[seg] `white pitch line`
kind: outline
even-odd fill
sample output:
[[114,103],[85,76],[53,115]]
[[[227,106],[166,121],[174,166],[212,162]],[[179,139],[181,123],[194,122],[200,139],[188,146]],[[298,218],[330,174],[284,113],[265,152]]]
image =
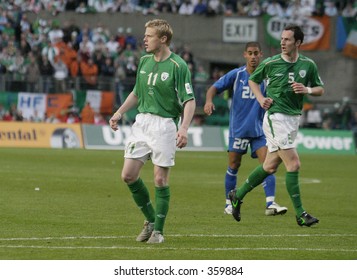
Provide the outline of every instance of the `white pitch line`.
[[204,248],[192,248],[194,247],[186,248],[167,247],[157,246],[144,246],[139,247],[121,246],[39,246],[31,245],[27,246],[23,245],[0,245],[0,248],[38,249],[54,249],[61,250],[68,249],[73,250],[80,249],[113,250],[113,249],[130,250],[141,250],[145,249],[162,251],[160,250],[169,250],[200,251],[313,251],[336,252],[357,252],[357,249],[338,249],[316,248],[283,248],[273,247],[251,248]]
[[[223,238],[255,238],[278,237],[278,238],[285,237],[357,237],[357,234],[275,234],[277,235],[271,234],[261,234],[257,235],[251,234],[243,235],[245,234],[233,235],[231,234],[227,235],[221,235],[215,234],[211,235],[205,234],[171,234],[173,235],[168,234],[167,237],[190,237]],[[0,241],[30,241],[63,240],[70,240],[93,239],[129,239],[134,237],[132,236],[66,236],[62,237],[29,237],[7,238],[0,238]]]

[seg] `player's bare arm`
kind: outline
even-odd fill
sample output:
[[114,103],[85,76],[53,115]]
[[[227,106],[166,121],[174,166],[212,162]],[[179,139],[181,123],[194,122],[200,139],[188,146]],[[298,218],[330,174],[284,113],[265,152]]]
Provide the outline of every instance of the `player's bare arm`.
[[118,122],[122,117],[123,114],[132,108],[137,105],[138,98],[137,97],[133,92],[131,92],[125,101],[120,107],[113,115],[109,121],[109,124],[113,131],[114,129],[114,131],[118,130]]
[[193,117],[195,112],[196,104],[194,99],[191,99],[185,103],[182,122],[177,132],[176,142],[176,146],[181,149],[182,148],[186,146],[188,141],[188,129]]
[[249,80],[249,82],[248,82],[251,89],[257,100],[262,108],[266,110],[269,109],[273,102],[273,100],[264,96],[261,91],[260,88],[259,84],[258,84],[253,81]]
[[217,91],[215,87],[213,86],[212,86],[207,90],[206,97],[206,101],[204,107],[204,111],[207,115],[211,115],[215,109],[214,102],[213,104],[213,99],[216,94]]

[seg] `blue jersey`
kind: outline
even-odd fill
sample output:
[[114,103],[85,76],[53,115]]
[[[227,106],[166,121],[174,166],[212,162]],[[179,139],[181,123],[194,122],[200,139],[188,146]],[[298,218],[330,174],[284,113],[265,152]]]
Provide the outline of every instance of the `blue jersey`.
[[[264,135],[262,127],[262,122],[265,111],[256,100],[255,96],[250,89],[248,82],[250,75],[246,70],[246,66],[242,66],[242,67],[234,69],[230,71],[212,85],[217,89],[217,93],[220,93],[228,89],[233,89],[232,102],[230,110],[229,131],[229,137],[239,138],[256,137]],[[265,96],[265,84],[262,82],[261,87],[262,92]]]

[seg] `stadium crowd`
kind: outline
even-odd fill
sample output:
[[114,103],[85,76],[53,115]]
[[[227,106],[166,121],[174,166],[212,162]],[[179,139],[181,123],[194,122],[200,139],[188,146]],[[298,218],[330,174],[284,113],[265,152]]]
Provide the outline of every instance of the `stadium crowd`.
[[[54,15],[68,11],[83,13],[141,13],[145,14],[176,13],[182,15],[195,15],[206,16],[223,15],[261,16],[262,14],[277,15],[281,17],[294,17],[325,14],[329,16],[343,15],[356,21],[357,11],[357,1],[346,0],[336,1],[304,0],[281,1],[237,0],[173,0],[169,1],[155,0],[7,0],[0,2],[0,77],[3,91],[13,91],[42,92],[52,93],[63,92],[75,89],[80,90],[92,89],[105,90],[114,90],[116,94],[116,102],[118,106],[123,101],[126,81],[134,78],[139,59],[144,52],[142,42],[133,36],[131,28],[119,26],[114,34],[101,22],[87,23],[83,26],[78,26],[71,20],[66,21],[61,24],[55,16],[51,21],[37,17],[33,23],[29,20],[27,12],[38,13],[43,10],[49,11]],[[214,69],[211,74],[197,62],[188,44],[180,46],[172,45],[173,51],[181,56],[187,63],[192,74],[197,94],[197,102],[200,107],[204,102],[201,97],[205,95],[206,88],[205,83],[209,80],[215,80],[224,74],[218,69]],[[12,108],[6,113],[0,103],[0,120],[23,120],[20,112],[16,112],[16,108]],[[72,121],[70,117],[60,121]],[[51,121],[52,117],[48,117],[46,121]],[[38,119],[35,115],[33,120]]]
[[68,11],[74,11],[80,13],[93,13],[112,12],[131,13],[140,12],[144,14],[157,14],[165,12],[186,15],[196,14],[205,15],[209,15],[224,14],[229,15],[234,14],[252,16],[259,16],[264,13],[285,16],[297,15],[301,14],[308,15],[316,14],[320,15],[325,14],[332,16],[342,13],[354,13],[356,16],[356,1],[352,0],[252,0],[8,0],[0,2],[7,10],[38,13],[42,10],[50,11],[54,15]]

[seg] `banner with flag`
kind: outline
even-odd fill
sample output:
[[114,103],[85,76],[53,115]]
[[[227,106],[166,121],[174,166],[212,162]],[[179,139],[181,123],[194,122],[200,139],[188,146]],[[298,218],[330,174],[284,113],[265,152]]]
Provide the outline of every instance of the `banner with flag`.
[[10,110],[11,106],[15,106],[17,110],[21,112],[23,116],[26,120],[31,120],[36,115],[42,119],[46,116],[48,117],[53,115],[59,118],[63,116],[68,110],[75,106],[80,113],[86,102],[90,102],[91,106],[95,111],[105,115],[108,114],[112,114],[115,100],[115,96],[114,92],[102,91],[96,91],[92,90],[90,91],[75,91],[72,93],[62,93],[50,94],[40,93],[18,92],[0,92],[0,102],[6,110]]
[[345,56],[357,59],[357,21],[353,18],[348,18],[340,16],[339,16],[337,20],[337,49],[338,51],[342,51]]
[[357,59],[357,27],[354,27],[354,29],[350,31],[346,43],[344,47],[343,52],[344,55],[352,58]]
[[275,48],[280,48],[281,33],[285,27],[289,24],[297,24],[303,28],[304,35],[304,42],[302,46],[301,45],[301,50],[329,50],[330,46],[331,31],[330,30],[331,19],[327,16],[317,17],[304,17],[296,19],[294,18],[282,18],[275,16],[264,15],[263,19],[265,30],[265,39],[268,46]]
[[113,108],[113,106],[115,102],[115,96],[114,92],[108,91],[88,90],[86,91],[75,91],[74,98],[76,107],[81,111],[87,102],[89,102],[91,107],[93,108],[95,112],[99,112],[103,114],[112,114]]

